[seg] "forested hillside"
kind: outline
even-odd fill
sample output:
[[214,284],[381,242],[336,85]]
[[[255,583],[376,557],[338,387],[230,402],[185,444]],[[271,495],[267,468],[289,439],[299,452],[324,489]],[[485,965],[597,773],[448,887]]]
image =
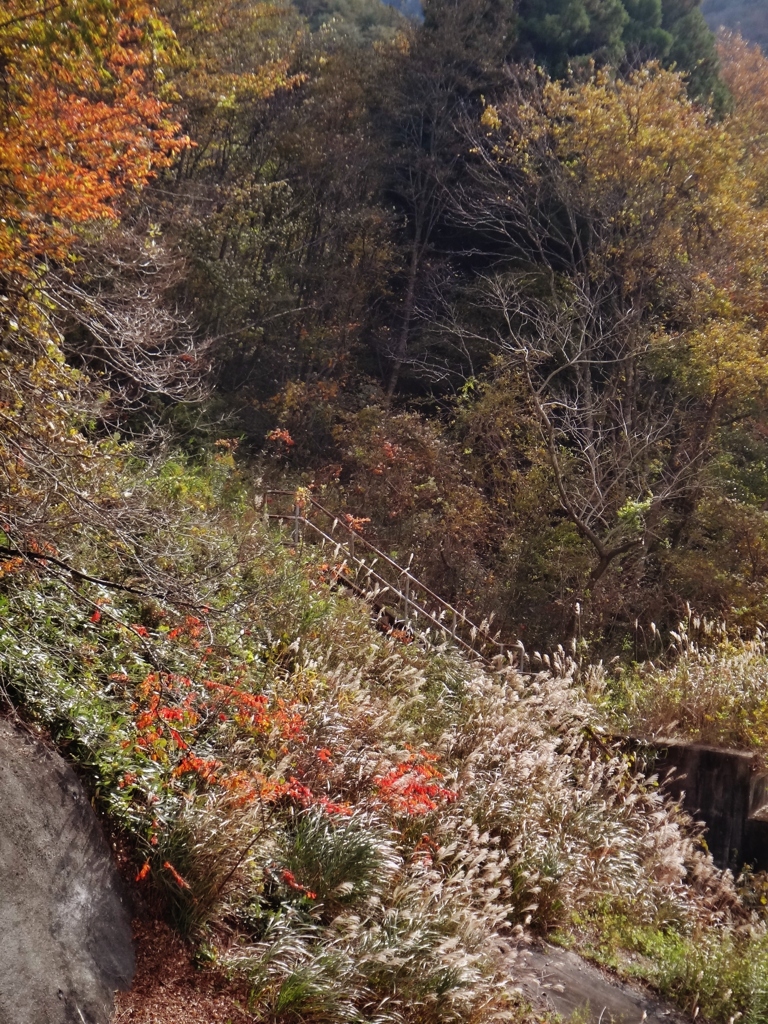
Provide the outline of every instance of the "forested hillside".
[[[0,18],[0,690],[4,709],[43,730],[80,769],[112,833],[125,876],[146,915],[165,918],[193,945],[197,962],[242,999],[231,1020],[432,1024],[535,1019],[514,987],[514,944],[543,933],[652,984],[707,1021],[765,1021],[768,968],[764,879],[717,872],[694,827],[608,738],[619,730],[682,733],[764,751],[768,717],[763,691],[768,583],[768,58],[736,35],[715,40],[694,0],[428,0],[419,20],[373,0],[300,0],[296,5],[250,0],[5,0]],[[341,555],[302,546],[265,517],[265,490],[284,488],[300,510],[313,495],[479,622],[492,614],[506,651],[491,664],[403,628],[386,635],[372,627],[369,609],[342,586]]]
[[711,29],[716,32],[722,27],[742,34],[745,39],[762,47],[764,53],[768,47],[768,11],[761,0],[702,0],[702,11]]
[[[311,486],[338,509],[368,520],[371,539],[408,557],[439,593],[495,617],[508,643],[526,633],[544,644],[569,632],[577,602],[594,642],[620,649],[638,619],[675,623],[686,600],[704,612],[755,622],[765,613],[763,342],[764,148],[761,122],[767,80],[762,58],[730,39],[719,57],[698,7],[676,3],[526,4],[517,9],[479,0],[429,4],[420,24],[379,3],[294,9],[235,1],[194,9],[170,2],[151,23],[151,57],[137,43],[117,70],[98,65],[79,41],[81,19],[61,43],[49,18],[10,17],[3,32],[8,55],[47,22],[35,59],[6,72],[7,170],[2,194],[11,339],[37,352],[43,321],[65,358],[55,373],[81,392],[84,371],[110,393],[93,408],[91,446],[101,434],[158,425],[193,453],[225,434],[268,481]],[[83,98],[97,73],[108,99]],[[78,108],[59,117],[62,87]],[[24,132],[16,138],[9,125],[22,107]],[[24,513],[14,528],[21,544],[29,526]]]
[[[181,263],[172,295],[205,343],[214,390],[197,423],[226,421],[245,457],[267,455],[267,477],[320,488],[327,502],[371,522],[368,533],[391,551],[415,555],[415,567],[448,599],[469,602],[480,617],[492,610],[509,642],[525,633],[544,643],[570,630],[577,601],[587,616],[589,635],[617,649],[639,619],[676,622],[682,603],[753,622],[763,614],[761,331],[760,275],[762,142],[753,133],[754,103],[761,104],[766,71],[732,41],[720,59],[698,7],[678,4],[523,5],[473,3],[428,5],[423,24],[395,22],[391,9],[370,2],[365,10],[304,8],[314,35],[291,12],[259,9],[259,25],[245,29],[236,6],[201,40],[177,12],[168,12],[188,55],[171,73],[184,130],[195,141],[161,183],[145,192],[145,219]],[[281,68],[265,95],[241,78],[242,49],[257,31],[260,77]],[[706,364],[720,344],[740,352],[726,383]],[[219,99],[222,76],[232,92],[224,110]],[[285,429],[294,444],[264,440]]]

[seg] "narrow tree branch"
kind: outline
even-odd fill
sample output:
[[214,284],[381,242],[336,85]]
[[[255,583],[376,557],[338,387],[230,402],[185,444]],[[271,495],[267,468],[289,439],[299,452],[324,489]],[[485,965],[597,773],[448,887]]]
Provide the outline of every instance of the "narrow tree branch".
[[53,565],[68,573],[76,579],[110,589],[128,593],[141,597],[162,600],[167,600],[172,604],[197,609],[205,607],[210,610],[210,606],[195,602],[188,602],[175,599],[169,599],[166,595],[144,590],[125,584],[93,576],[75,568],[59,558],[43,552],[37,552],[4,546],[0,546],[0,555],[5,555],[9,557],[18,557],[38,563],[45,567],[46,563]]

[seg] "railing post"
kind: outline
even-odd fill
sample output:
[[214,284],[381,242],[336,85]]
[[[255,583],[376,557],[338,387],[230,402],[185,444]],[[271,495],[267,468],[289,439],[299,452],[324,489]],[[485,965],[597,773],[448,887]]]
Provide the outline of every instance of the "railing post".
[[[294,492],[284,490],[265,493],[263,503],[265,517],[269,520],[280,520],[286,525],[293,519],[292,541],[298,548],[306,536],[315,541],[315,533],[322,537],[321,544],[335,544],[334,558],[339,556],[340,551],[346,550],[349,556],[362,570],[369,583],[375,575],[377,582],[370,596],[381,599],[388,591],[395,598],[403,601],[406,620],[410,618],[411,607],[415,608],[415,620],[423,613],[437,630],[467,651],[475,654],[488,661],[487,652],[489,643],[502,657],[508,656],[506,645],[492,639],[485,630],[477,626],[467,617],[466,610],[460,611],[450,605],[409,573],[414,557],[412,553],[406,569],[361,536],[361,543],[365,556],[360,560],[355,554],[357,535],[348,524],[312,498],[306,500],[331,522],[330,535],[326,535],[302,510],[306,506],[295,495],[291,511],[286,514],[272,514],[268,511],[270,494],[290,495]],[[438,602],[438,610],[433,614],[419,607],[422,593]],[[335,540],[333,535],[340,522],[350,537]],[[367,549],[376,555],[370,567],[365,560]],[[380,561],[385,576],[375,573],[372,567]],[[464,639],[468,627],[473,635]],[[450,622],[446,615],[450,611]]]

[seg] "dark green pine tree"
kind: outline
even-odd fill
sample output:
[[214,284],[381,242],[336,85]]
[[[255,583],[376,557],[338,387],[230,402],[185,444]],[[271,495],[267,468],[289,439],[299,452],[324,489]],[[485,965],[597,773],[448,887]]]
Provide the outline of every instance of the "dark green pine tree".
[[548,67],[552,74],[560,76],[566,73],[570,65],[584,59],[593,58],[602,63],[614,63],[622,57],[624,52],[623,31],[629,19],[622,0],[520,0],[518,7],[519,15],[517,57],[521,59],[531,59]]
[[625,27],[623,36],[627,54],[631,58],[636,56],[640,59],[651,57],[663,60],[667,58],[673,43],[673,35],[663,27],[663,13],[662,0],[622,0],[629,19]]
[[715,39],[700,10],[700,0],[517,0],[517,39],[514,51],[515,58],[543,64],[555,76],[563,76],[571,69],[592,60],[599,65],[610,64],[635,63],[640,60],[658,59],[668,66],[674,65],[688,75],[692,95],[713,103],[716,109],[722,109],[727,101],[727,92],[719,79]]
[[662,0],[663,18],[662,27],[673,37],[667,60],[689,75],[691,95],[711,101],[716,109],[721,110],[727,105],[728,95],[726,88],[719,78],[719,63],[714,35],[708,26],[701,11],[700,0]]

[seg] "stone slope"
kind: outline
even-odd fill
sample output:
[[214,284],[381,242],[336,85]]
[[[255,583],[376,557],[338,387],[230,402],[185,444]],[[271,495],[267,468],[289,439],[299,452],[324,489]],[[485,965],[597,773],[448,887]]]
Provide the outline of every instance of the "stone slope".
[[0,1024],[108,1024],[116,990],[128,986],[135,968],[129,917],[109,847],[83,788],[65,761],[8,721],[0,720],[0,979]]

